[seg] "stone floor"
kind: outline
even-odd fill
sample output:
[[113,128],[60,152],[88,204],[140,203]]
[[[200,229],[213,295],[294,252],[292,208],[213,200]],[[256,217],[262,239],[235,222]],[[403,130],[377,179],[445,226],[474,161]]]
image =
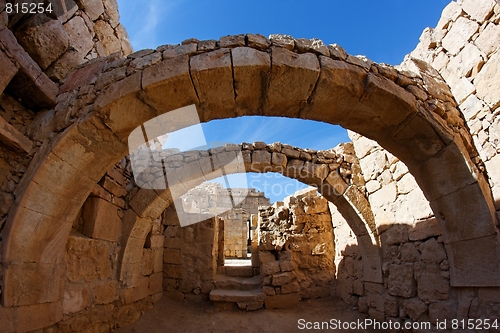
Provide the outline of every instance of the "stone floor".
[[[114,330],[118,333],[140,333],[211,332],[223,333],[236,332],[262,333],[269,332],[303,332],[308,330],[300,329],[298,324],[300,319],[310,322],[324,322],[333,319],[345,322],[352,322],[365,319],[367,315],[361,314],[338,298],[334,297],[303,301],[296,309],[262,310],[248,312],[232,308],[222,310],[215,307],[209,302],[197,303],[179,303],[164,297],[155,306],[152,310],[146,312],[135,324]],[[339,330],[339,332],[373,332],[373,330]],[[337,332],[337,330],[320,329],[313,332]]]

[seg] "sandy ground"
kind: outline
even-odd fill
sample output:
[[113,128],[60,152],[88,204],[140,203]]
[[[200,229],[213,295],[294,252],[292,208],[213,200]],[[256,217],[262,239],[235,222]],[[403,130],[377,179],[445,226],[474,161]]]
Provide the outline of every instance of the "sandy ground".
[[316,329],[308,330],[299,328],[299,319],[303,319],[307,322],[323,322],[332,320],[339,320],[343,322],[353,322],[366,319],[366,315],[361,314],[338,298],[325,298],[300,302],[299,306],[294,309],[268,310],[261,309],[257,311],[247,312],[236,308],[224,309],[218,309],[209,302],[199,303],[177,302],[164,297],[156,304],[152,310],[148,311],[133,325],[115,330],[114,332],[120,333],[193,332],[247,332],[251,333],[264,332],[303,332],[307,331],[316,332],[375,332],[367,329],[360,330],[346,329],[339,330],[331,329]]

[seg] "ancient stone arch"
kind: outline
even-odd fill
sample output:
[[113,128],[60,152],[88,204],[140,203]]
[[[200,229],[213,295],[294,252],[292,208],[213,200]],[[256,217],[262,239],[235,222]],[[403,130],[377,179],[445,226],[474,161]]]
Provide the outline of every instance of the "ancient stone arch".
[[[364,258],[364,279],[369,282],[382,283],[382,271],[380,246],[372,212],[365,196],[351,178],[351,160],[333,150],[325,151],[309,151],[309,153],[297,148],[288,146],[283,147],[280,143],[268,144],[261,143],[257,145],[248,144],[236,145],[232,144],[212,150],[210,154],[206,151],[193,151],[173,154],[167,157],[177,160],[183,159],[176,168],[172,169],[181,183],[191,188],[218,177],[210,163],[210,159],[224,166],[224,161],[230,161],[242,156],[243,164],[228,164],[225,169],[226,174],[253,172],[275,172],[315,187],[328,200],[333,203],[344,217],[357,237]],[[130,202],[131,209],[125,212],[124,245],[120,270],[120,279],[128,286],[134,286],[141,262],[142,250],[147,235],[153,223],[174,201],[190,189],[172,194],[171,190],[154,190],[144,187],[139,189]],[[241,156],[234,151],[241,151]],[[244,169],[239,168],[244,165]]]
[[[447,122],[446,112],[457,112],[452,96],[443,81],[423,64],[415,61],[421,77],[414,77],[390,67],[378,65],[343,54],[334,48],[286,38],[275,38],[271,42],[254,35],[222,38],[217,45],[193,43],[138,52],[125,59],[107,58],[91,62],[68,77],[60,90],[52,123],[59,134],[41,147],[16,190],[16,202],[9,215],[5,232],[3,305],[18,306],[43,303],[43,307],[55,309],[61,293],[63,265],[63,250],[74,219],[92,187],[113,164],[127,153],[126,140],[129,133],[140,124],[161,114],[193,103],[197,105],[201,121],[248,115],[281,116],[317,120],[345,127],[377,141],[386,149],[405,162],[422,189],[442,227],[451,265],[451,285],[456,286],[499,286],[499,259],[497,253],[498,239],[491,192],[483,175],[470,158],[470,137],[463,129],[461,123]],[[422,96],[431,96],[430,102],[424,102]]]

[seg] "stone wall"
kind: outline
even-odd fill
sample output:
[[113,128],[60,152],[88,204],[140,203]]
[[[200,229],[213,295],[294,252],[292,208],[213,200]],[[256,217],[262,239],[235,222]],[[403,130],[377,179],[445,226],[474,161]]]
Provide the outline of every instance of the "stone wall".
[[261,208],[259,216],[259,251],[261,279],[263,291],[266,295],[266,308],[281,307],[294,304],[299,300],[329,296],[335,289],[334,243],[331,222],[331,217],[328,207],[328,202],[313,189],[304,189],[285,199],[285,203],[276,203],[268,208]]
[[107,56],[113,53],[118,53],[125,56],[133,52],[125,29],[119,22],[118,6],[116,0],[99,0],[95,1],[83,0],[65,0],[63,1],[53,1],[53,13],[31,15],[11,14],[8,18],[8,27],[14,34],[18,42],[30,56],[51,79],[57,82],[63,80],[69,73],[80,65],[94,58]]
[[442,76],[450,87],[455,99],[472,135],[473,143],[476,148],[488,174],[496,204],[497,214],[500,209],[500,158],[498,154],[500,150],[500,96],[498,92],[500,88],[500,81],[498,75],[500,68],[500,46],[498,42],[500,38],[500,4],[492,0],[487,0],[479,2],[471,0],[451,1],[443,11],[442,16],[435,28],[428,28],[423,31],[416,49],[408,56],[426,61],[434,67]]
[[248,221],[251,214],[257,214],[260,206],[266,206],[270,205],[270,200],[264,197],[264,193],[251,188],[235,188],[227,189],[218,183],[212,183],[206,182],[190,190],[181,197],[185,213],[198,214],[215,214],[224,220],[224,255],[228,258],[247,258]]
[[192,214],[193,219],[201,222],[183,227],[179,224],[176,211],[170,207],[165,212],[163,222],[165,226],[164,254],[163,258],[164,264],[164,271],[163,288],[166,296],[178,301],[186,300],[194,302],[208,300],[208,294],[215,288],[214,281],[220,261],[218,248],[219,244],[219,226],[221,221],[217,216],[204,220],[203,215]]

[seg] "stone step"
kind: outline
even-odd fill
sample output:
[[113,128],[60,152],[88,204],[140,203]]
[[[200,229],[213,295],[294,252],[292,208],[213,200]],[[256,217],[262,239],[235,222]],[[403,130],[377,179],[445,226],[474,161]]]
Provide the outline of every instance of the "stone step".
[[225,266],[225,272],[227,276],[234,277],[250,277],[254,276],[253,271],[254,271],[252,266]]
[[248,290],[255,289],[260,287],[260,276],[246,277],[235,277],[223,275],[217,275],[214,282],[216,289],[237,290]]
[[264,302],[265,296],[260,287],[255,289],[247,290],[241,290],[219,289],[215,289],[210,292],[210,300],[217,302],[222,302],[245,303]]

